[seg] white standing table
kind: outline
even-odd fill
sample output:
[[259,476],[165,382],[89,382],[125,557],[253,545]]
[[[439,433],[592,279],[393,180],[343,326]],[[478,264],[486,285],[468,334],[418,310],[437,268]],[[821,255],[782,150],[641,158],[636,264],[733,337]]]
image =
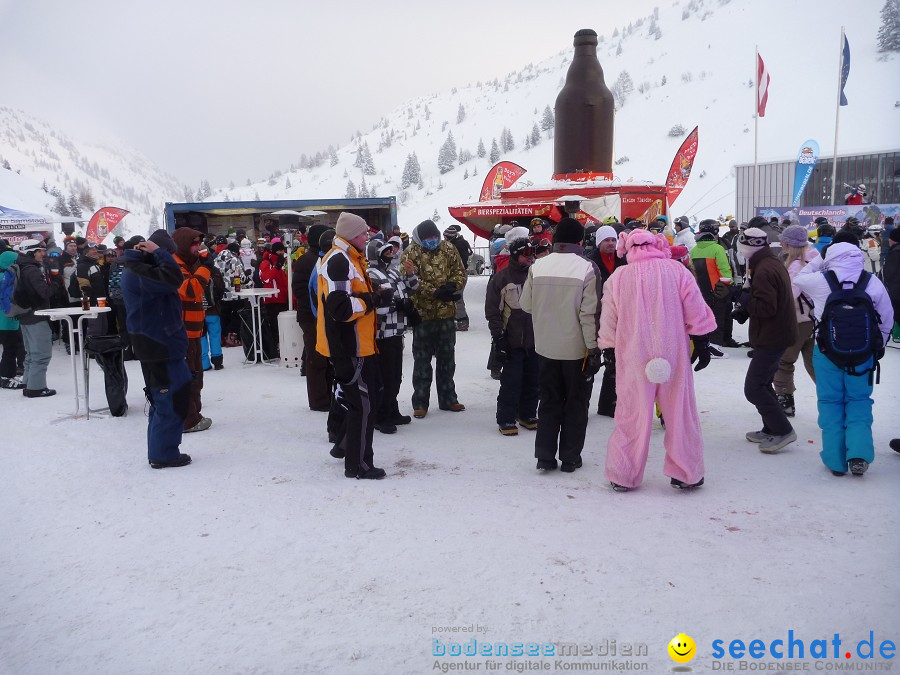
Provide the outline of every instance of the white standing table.
[[[47,317],[51,321],[64,321],[67,326],[69,336],[70,354],[73,375],[75,395],[75,412],[69,417],[76,418],[83,416],[89,419],[91,411],[89,407],[88,376],[89,362],[84,347],[84,321],[97,318],[101,314],[111,311],[111,307],[92,307],[88,310],[83,310],[80,306],[72,307],[58,308],[34,311],[34,315]],[[82,396],[80,392],[76,353],[76,335],[82,336],[78,343],[80,347],[82,362],[82,375],[84,379],[84,411],[81,410],[81,404]]]
[[280,290],[273,288],[252,288],[233,293],[233,296],[239,298],[245,298],[250,301],[251,311],[252,329],[254,344],[254,359],[251,361],[245,357],[244,364],[248,363],[270,365],[277,366],[277,363],[267,363],[262,356],[262,338],[261,331],[262,321],[260,300],[267,297],[271,297],[277,294]]

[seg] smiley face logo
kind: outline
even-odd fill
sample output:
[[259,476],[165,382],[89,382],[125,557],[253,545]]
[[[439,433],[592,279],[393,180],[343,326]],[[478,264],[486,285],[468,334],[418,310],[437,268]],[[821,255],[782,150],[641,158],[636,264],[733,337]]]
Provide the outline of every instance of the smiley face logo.
[[680,633],[672,638],[668,645],[668,652],[671,658],[678,663],[686,663],[692,660],[696,652],[696,646],[694,641],[690,636]]

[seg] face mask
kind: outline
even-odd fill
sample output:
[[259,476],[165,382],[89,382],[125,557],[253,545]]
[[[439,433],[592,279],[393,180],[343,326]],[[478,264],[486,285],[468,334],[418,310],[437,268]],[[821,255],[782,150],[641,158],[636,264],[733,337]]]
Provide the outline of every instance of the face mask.
[[742,243],[738,242],[737,247],[739,253],[743,256],[745,260],[749,260],[756,252],[761,249],[758,247],[752,247]]
[[431,238],[423,241],[422,243],[425,249],[429,251],[435,251],[439,246],[440,242],[440,238]]

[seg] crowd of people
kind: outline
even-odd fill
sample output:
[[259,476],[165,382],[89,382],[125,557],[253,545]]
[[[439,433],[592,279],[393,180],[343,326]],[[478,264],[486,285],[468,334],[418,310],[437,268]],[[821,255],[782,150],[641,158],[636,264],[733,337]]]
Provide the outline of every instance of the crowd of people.
[[[900,298],[900,232],[885,222],[883,269],[867,273],[866,233],[852,218],[838,231],[818,221],[815,243],[805,227],[756,217],[741,225],[708,219],[692,227],[687,217],[649,222],[612,219],[586,227],[570,216],[554,224],[539,218],[497,227],[491,241],[492,271],[483,308],[491,337],[488,367],[499,381],[495,420],[502,436],[535,430],[535,457],[539,471],[580,469],[594,380],[603,369],[597,413],[615,418],[607,447],[606,474],[615,491],[632,490],[641,484],[655,415],[665,428],[665,473],[675,488],[690,489],[704,484],[703,441],[694,393],[694,375],[729,348],[750,347],[743,394],[759,413],[761,427],[745,434],[764,453],[775,454],[795,440],[794,370],[799,358],[816,386],[823,439],[822,462],[836,475],[862,475],[874,458],[871,399],[885,345],[900,338],[894,319]],[[222,347],[242,345],[250,358],[241,290],[257,286],[277,290],[265,303],[262,351],[269,357],[278,353],[277,315],[288,307],[287,292],[292,292],[304,346],[302,365],[310,410],[328,413],[326,425],[333,458],[343,458],[345,477],[376,480],[387,475],[374,461],[374,431],[389,434],[429,413],[433,380],[439,409],[463,413],[454,382],[456,333],[469,329],[464,296],[470,247],[455,224],[441,232],[432,220],[424,220],[407,236],[396,227],[388,235],[353,213],[343,212],[333,228],[318,223],[302,230],[298,255],[288,262],[285,244],[271,232],[254,245],[241,230],[228,237],[210,237],[186,227],[116,241],[111,251],[74,237],[51,257],[46,241],[30,240],[0,253],[0,267],[15,310],[0,318],[2,388],[23,390],[25,397],[53,396],[45,381],[54,328],[34,311],[107,298],[114,310],[107,321],[90,321],[91,333],[119,335],[125,357],[139,359],[149,404],[148,459],[153,468],[184,466],[192,459],[179,451],[182,433],[207,430],[213,422],[202,413],[203,373],[223,368]],[[400,411],[405,333],[412,332],[412,417]],[[741,345],[733,339],[732,324],[749,320],[749,343]],[[294,276],[288,289],[287,264]]]

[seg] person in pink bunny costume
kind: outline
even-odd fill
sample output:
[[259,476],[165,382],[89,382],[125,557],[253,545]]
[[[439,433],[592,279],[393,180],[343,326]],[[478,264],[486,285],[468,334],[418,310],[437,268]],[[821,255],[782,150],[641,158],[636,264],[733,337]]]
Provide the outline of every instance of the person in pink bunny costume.
[[[604,285],[598,345],[606,358],[615,358],[618,401],[614,418],[615,426],[607,447],[606,474],[615,491],[627,491],[640,485],[646,464],[652,426],[654,401],[658,401],[666,423],[664,443],[666,454],[664,471],[676,489],[702,486],[704,476],[703,441],[695,399],[691,363],[697,361],[696,371],[706,368],[710,360],[708,334],[716,329],[716,321],[690,271],[672,258],[665,236],[638,229],[628,233],[620,233],[617,245],[617,255],[627,257],[628,265],[618,269]],[[690,340],[695,343],[692,355]]]

